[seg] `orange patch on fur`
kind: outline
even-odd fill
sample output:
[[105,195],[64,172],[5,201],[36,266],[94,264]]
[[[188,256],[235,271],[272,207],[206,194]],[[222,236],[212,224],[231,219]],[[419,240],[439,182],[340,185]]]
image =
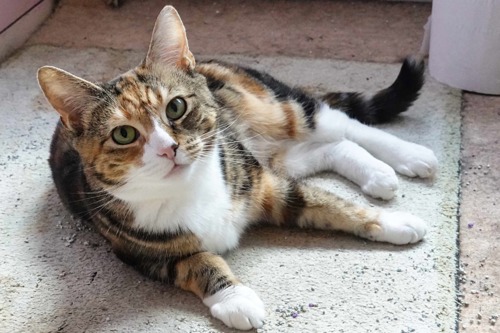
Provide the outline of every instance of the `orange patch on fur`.
[[268,91],[258,82],[257,82],[253,79],[245,75],[243,75],[235,74],[234,77],[235,81],[238,81],[234,83],[238,85],[239,85],[248,92],[262,99],[267,98],[269,98],[270,95]]
[[260,181],[259,192],[255,199],[260,203],[262,211],[262,215],[267,219],[273,220],[277,218],[276,214],[278,206],[281,206],[279,201],[276,201],[276,183],[274,179],[268,174],[262,174]]
[[286,128],[287,133],[290,138],[295,138],[297,134],[297,122],[295,113],[291,105],[287,103],[282,105],[282,109],[285,115],[287,121]]
[[367,223],[364,225],[364,229],[367,233],[371,234],[375,234],[379,233],[382,229],[380,225],[377,223],[373,223]]

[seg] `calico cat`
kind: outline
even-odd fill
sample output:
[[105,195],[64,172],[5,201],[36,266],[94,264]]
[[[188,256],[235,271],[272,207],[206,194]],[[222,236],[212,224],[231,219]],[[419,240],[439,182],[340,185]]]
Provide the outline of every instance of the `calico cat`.
[[304,183],[301,179],[322,170],[335,171],[356,183],[368,195],[384,199],[393,198],[398,182],[395,171],[408,176],[431,177],[436,173],[437,161],[431,150],[402,140],[361,123],[378,123],[387,121],[408,108],[417,97],[423,82],[423,63],[407,58],[394,85],[367,99],[356,93],[337,94],[333,93],[317,98],[289,86],[264,73],[252,69],[215,61],[197,63],[189,50],[184,27],[175,9],[167,5],[159,14],[146,58],[139,66],[106,83],[92,83],[59,69],[46,66],[38,70],[38,81],[47,99],[61,116],[51,143],[50,167],[60,197],[72,213],[83,219],[91,221],[102,235],[109,240],[116,255],[151,278],[171,283],[198,296],[210,309],[212,315],[231,327],[243,330],[260,327],[265,319],[264,305],[256,293],[238,281],[220,254],[235,248],[242,233],[251,225],[260,222],[276,225],[344,231],[375,241],[403,244],[419,242],[426,234],[426,224],[419,218],[404,212],[393,212],[355,205],[331,193]]

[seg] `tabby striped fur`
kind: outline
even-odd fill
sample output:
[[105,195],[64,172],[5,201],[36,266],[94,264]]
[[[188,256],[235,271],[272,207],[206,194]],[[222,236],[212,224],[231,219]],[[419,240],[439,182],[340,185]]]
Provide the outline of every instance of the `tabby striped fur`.
[[[95,84],[53,67],[42,67],[38,74],[39,83],[48,100],[61,116],[52,141],[50,163],[54,180],[61,199],[73,214],[90,221],[109,242],[119,257],[152,278],[174,284],[197,295],[211,309],[211,313],[229,326],[244,329],[262,326],[265,316],[264,306],[255,292],[241,284],[219,254],[236,247],[241,234],[252,224],[262,222],[283,226],[345,231],[372,240],[403,244],[418,242],[425,234],[425,223],[415,216],[355,205],[331,193],[305,184],[301,178],[322,170],[333,170],[358,183],[368,195],[391,199],[397,187],[396,171],[411,176],[430,177],[436,172],[437,163],[431,151],[364,125],[333,108],[336,104],[350,115],[364,115],[362,108],[349,113],[350,104],[331,95],[318,99],[255,70],[215,61],[197,64],[189,50],[183,24],[174,8],[166,6],[159,15],[147,56],[138,67],[105,84]],[[369,118],[386,120],[405,110],[417,96],[422,82],[422,64],[408,59],[396,84],[388,90],[394,102],[400,89],[410,89],[410,94],[403,94],[399,109],[393,109],[388,117]],[[185,112],[176,120],[166,111],[174,100],[187,108],[175,106],[172,110]],[[135,133],[130,143],[120,144],[115,137],[117,128],[123,137]],[[412,88],[400,82],[418,81]],[[384,112],[383,104],[378,104],[375,112]]]

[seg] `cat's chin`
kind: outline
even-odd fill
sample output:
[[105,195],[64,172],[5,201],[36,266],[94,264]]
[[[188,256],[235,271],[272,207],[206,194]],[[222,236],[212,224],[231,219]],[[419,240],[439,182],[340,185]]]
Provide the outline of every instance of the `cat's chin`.
[[188,168],[188,165],[185,165],[175,164],[167,173],[163,178],[166,179],[173,177],[179,176],[181,174]]

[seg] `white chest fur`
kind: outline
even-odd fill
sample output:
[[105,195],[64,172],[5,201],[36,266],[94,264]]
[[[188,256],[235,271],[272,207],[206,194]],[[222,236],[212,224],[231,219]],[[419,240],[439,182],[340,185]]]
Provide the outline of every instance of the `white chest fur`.
[[241,219],[234,219],[231,200],[226,188],[220,168],[217,149],[201,161],[196,162],[177,175],[154,181],[140,176],[143,170],[139,169],[133,172],[128,183],[114,193],[114,194],[129,203],[135,215],[135,227],[151,232],[192,232],[200,239],[205,250],[217,253],[222,253],[237,246],[239,237],[245,226],[236,224]]

